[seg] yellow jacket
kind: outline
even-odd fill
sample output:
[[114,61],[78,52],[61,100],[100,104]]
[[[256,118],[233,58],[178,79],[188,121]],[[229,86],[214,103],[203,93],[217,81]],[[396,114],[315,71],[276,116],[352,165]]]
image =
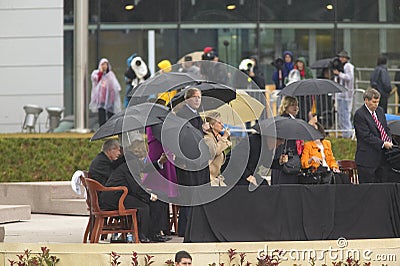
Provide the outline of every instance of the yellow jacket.
[[[319,165],[317,162],[313,161],[309,164],[309,159],[313,156],[315,156],[321,159],[322,159],[322,154],[316,143],[313,141],[309,141],[304,144],[304,149],[302,153],[301,158],[302,167],[304,168],[308,168],[312,166],[317,169]],[[332,151],[331,146],[331,142],[328,140],[324,140],[320,141],[322,142],[324,149],[325,158],[326,162],[330,169],[337,168],[339,168]]]

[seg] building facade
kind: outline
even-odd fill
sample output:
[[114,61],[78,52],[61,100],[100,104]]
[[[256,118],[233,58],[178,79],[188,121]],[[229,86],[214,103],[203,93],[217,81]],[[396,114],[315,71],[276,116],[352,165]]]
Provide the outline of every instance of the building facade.
[[[375,66],[377,56],[383,53],[389,57],[389,67],[396,68],[400,65],[400,2],[396,0],[326,0],[320,1],[308,0],[122,0],[115,1],[89,0],[89,73],[96,68],[100,58],[105,57],[109,59],[123,88],[127,57],[134,53],[139,54],[145,61],[149,61],[149,44],[154,35],[154,63],[166,59],[175,62],[188,53],[202,50],[207,46],[216,47],[221,60],[236,67],[242,59],[251,55],[257,55],[267,83],[271,83],[273,69],[272,62],[286,50],[292,51],[295,57],[305,57],[310,65],[318,59],[334,57],[337,51],[344,49],[348,51],[356,68],[370,68]],[[0,132],[19,132],[24,115],[23,104],[37,104],[43,106],[65,106],[65,115],[74,114],[74,102],[73,48],[74,40],[74,0],[39,0],[35,1],[21,0],[7,0],[0,3],[0,23],[10,27],[0,27],[1,60],[0,68],[3,117],[0,123]],[[47,114],[42,114],[39,120],[44,125]],[[157,71],[156,65],[151,64],[152,68]]]

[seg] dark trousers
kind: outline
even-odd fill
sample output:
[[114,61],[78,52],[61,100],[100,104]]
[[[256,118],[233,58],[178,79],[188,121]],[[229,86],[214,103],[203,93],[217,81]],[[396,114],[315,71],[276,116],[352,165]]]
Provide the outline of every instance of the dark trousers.
[[187,223],[191,212],[191,208],[193,207],[184,206],[180,206],[179,211],[178,230],[178,236],[183,237],[185,234]]
[[99,126],[103,125],[113,114],[114,113],[108,112],[104,109],[103,108],[99,108],[98,111]]
[[137,215],[138,221],[139,234],[141,237],[146,236],[147,238],[149,234],[150,220],[150,209],[149,204],[146,203],[142,201],[137,198],[130,195],[127,195],[126,199],[125,197],[124,205],[126,209],[130,209],[134,208],[138,209]]
[[168,211],[169,206],[168,203],[163,202],[159,200],[158,200],[154,202],[150,201],[150,218],[151,222],[150,227],[150,234],[156,234],[161,232],[159,231],[165,231],[169,228],[168,224],[169,220],[169,217],[167,216],[169,209]]
[[381,106],[384,110],[385,113],[387,113],[388,99],[387,97],[382,97],[381,95],[379,102],[379,106]]
[[388,178],[388,174],[387,170],[385,166],[373,167],[366,167],[358,165],[357,166],[357,167],[359,183],[382,183],[389,182]]

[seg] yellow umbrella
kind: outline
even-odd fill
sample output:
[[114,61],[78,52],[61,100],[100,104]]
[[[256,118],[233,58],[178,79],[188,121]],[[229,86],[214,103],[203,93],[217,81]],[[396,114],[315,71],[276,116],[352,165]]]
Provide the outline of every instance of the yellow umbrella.
[[238,89],[236,92],[236,98],[228,103],[221,106],[216,109],[205,112],[205,115],[212,112],[219,112],[221,115],[221,119],[223,123],[231,125],[242,125],[247,122],[258,120],[265,108],[263,104],[248,94],[243,90]]
[[190,56],[192,57],[192,61],[198,61],[202,60],[203,51],[196,51],[189,53],[184,56],[177,61],[177,63],[183,63],[184,61],[185,56]]

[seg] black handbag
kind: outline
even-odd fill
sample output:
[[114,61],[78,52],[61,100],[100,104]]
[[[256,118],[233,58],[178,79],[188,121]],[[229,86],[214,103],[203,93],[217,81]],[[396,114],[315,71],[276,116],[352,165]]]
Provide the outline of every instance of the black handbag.
[[294,153],[294,152],[289,150],[288,153],[288,162],[284,163],[282,167],[282,171],[287,174],[299,174],[301,169],[301,163],[299,155],[296,153],[298,152]]
[[336,183],[336,179],[335,175],[332,171],[328,171],[326,167],[320,166],[314,172],[312,167],[305,169],[303,169],[302,173],[299,177],[299,183],[302,184],[334,184]]

